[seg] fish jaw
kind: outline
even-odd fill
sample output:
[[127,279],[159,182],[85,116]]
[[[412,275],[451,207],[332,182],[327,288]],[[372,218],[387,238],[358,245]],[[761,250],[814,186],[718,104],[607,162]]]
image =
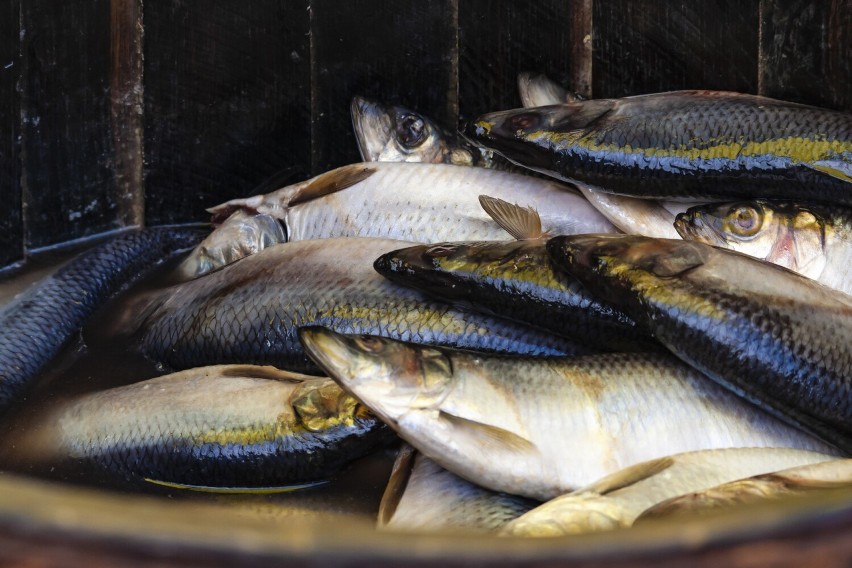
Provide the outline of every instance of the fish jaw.
[[533,109],[517,109],[486,114],[467,124],[463,134],[474,143],[497,152],[516,163],[529,168],[550,172],[553,168],[552,158],[548,154],[549,145],[537,135],[533,125],[542,124],[545,109],[555,108],[550,106]]
[[352,99],[350,110],[357,144],[361,155],[364,161],[378,161],[383,151],[392,140],[392,123],[390,115],[382,104],[357,96]]
[[452,374],[452,366],[449,360],[437,349],[409,344],[377,336],[361,335],[343,335],[319,326],[307,326],[299,329],[299,336],[305,350],[321,369],[362,402],[387,423],[395,427],[401,416],[411,411],[434,409],[438,407],[447,393]]
[[439,290],[441,298],[448,299],[462,299],[474,295],[474,291],[460,279],[444,271],[440,263],[441,255],[445,256],[451,254],[463,244],[457,243],[440,243],[433,245],[420,245],[396,250],[380,256],[374,263],[375,270],[392,281],[428,292],[432,290]]

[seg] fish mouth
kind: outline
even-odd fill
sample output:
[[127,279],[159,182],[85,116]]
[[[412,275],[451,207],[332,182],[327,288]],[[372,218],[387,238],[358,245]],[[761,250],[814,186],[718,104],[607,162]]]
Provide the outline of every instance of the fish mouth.
[[386,278],[398,284],[408,287],[412,287],[427,293],[437,293],[444,299],[460,299],[468,297],[472,292],[469,287],[464,285],[463,281],[439,267],[435,261],[435,253],[442,247],[455,247],[452,243],[431,245],[420,245],[396,250],[380,256],[374,263],[374,269]]
[[350,110],[352,122],[358,148],[363,160],[368,161],[377,161],[384,147],[391,136],[392,123],[390,114],[382,104],[356,95],[351,101]]
[[359,353],[351,344],[351,340],[343,335],[321,326],[305,326],[299,328],[297,332],[301,343],[308,356],[329,376],[342,385],[352,383],[355,378],[351,372],[353,365]]

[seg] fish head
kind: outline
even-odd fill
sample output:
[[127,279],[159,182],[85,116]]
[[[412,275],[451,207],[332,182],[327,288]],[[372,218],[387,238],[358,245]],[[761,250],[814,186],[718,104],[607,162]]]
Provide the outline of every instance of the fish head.
[[588,134],[593,134],[592,122],[611,109],[614,101],[604,99],[592,101],[584,101],[531,108],[517,109],[491,113],[480,116],[466,126],[464,133],[467,138],[501,154],[511,161],[532,169],[554,174],[558,173],[563,158],[571,153],[575,147],[582,144]]
[[451,360],[438,349],[369,335],[344,335],[319,326],[307,326],[299,329],[299,337],[307,353],[325,372],[387,422],[396,423],[399,417],[412,410],[437,408],[446,396],[453,379],[453,370]]
[[431,119],[406,107],[386,105],[360,97],[354,97],[351,104],[351,114],[357,142],[362,158],[367,161],[441,163],[450,163],[453,154],[448,145],[445,134]]
[[703,265],[708,259],[713,249],[702,244],[690,241],[662,239],[632,235],[603,234],[560,236],[549,240],[546,247],[556,269],[566,271],[605,300],[620,305],[626,293],[632,296],[638,291],[648,292],[653,289],[665,288],[688,272]]

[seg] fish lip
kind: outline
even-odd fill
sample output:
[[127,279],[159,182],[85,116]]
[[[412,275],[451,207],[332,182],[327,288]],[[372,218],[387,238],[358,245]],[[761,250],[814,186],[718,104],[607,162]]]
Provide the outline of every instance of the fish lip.
[[386,137],[390,136],[388,129],[383,129],[381,122],[384,117],[389,123],[389,117],[384,105],[360,96],[354,96],[350,105],[350,113],[359,153],[365,161],[377,161],[380,154],[382,146],[377,139],[378,134],[384,133]]
[[298,327],[297,332],[301,344],[307,355],[330,377],[343,386],[354,381],[354,377],[345,376],[352,361],[352,351],[347,344],[345,336],[323,326],[309,325]]

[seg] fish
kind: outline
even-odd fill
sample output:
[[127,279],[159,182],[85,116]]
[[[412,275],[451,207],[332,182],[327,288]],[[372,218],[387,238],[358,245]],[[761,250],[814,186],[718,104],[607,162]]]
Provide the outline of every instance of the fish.
[[852,210],[815,204],[806,204],[758,199],[747,201],[693,207],[676,217],[676,231],[685,239],[730,249],[782,266],[841,292],[852,294]]
[[31,286],[0,310],[0,413],[4,412],[22,397],[35,378],[46,369],[55,356],[79,334],[81,329],[99,307],[112,297],[165,261],[196,245],[207,232],[206,228],[188,227],[155,227],[125,233],[82,253],[53,274]]
[[542,74],[534,74],[529,72],[519,73],[517,81],[519,94],[523,107],[527,108],[551,105],[555,104],[580,102],[587,99],[576,93],[571,92]]
[[464,133],[469,139],[499,153],[515,163],[566,181],[579,181],[613,193],[649,198],[745,199],[750,198],[778,198],[852,205],[852,114],[740,93],[707,91],[676,91],[615,99],[600,99],[527,109],[517,109],[486,114],[468,124]]
[[198,279],[160,289],[130,300],[116,310],[116,320],[108,322],[114,334],[136,345],[151,361],[173,371],[211,364],[244,363],[272,365],[295,372],[316,374],[319,370],[305,354],[296,336],[298,326],[316,324],[351,333],[372,333],[412,341],[490,351],[544,355],[586,353],[590,351],[564,339],[514,322],[457,308],[428,299],[419,292],[393,284],[374,271],[372,263],[381,254],[413,243],[384,239],[344,238],[292,242],[271,247]]
[[327,479],[345,464],[395,439],[391,431],[361,404],[331,380],[290,373],[266,366],[232,365],[197,368],[99,392],[83,395],[58,405],[31,430],[31,440],[23,446],[30,447],[38,460],[70,460],[94,467],[128,481],[150,480],[173,486],[205,486],[208,490],[236,488],[265,488]]
[[636,524],[652,520],[693,517],[710,515],[724,509],[778,499],[852,486],[852,459],[836,460],[800,466],[729,482],[703,491],[692,492],[665,500],[645,510],[636,520]]
[[852,299],[784,268],[739,253],[691,241],[678,241],[634,236],[588,235],[555,237],[545,245],[557,268],[566,270],[606,301],[618,306],[651,331],[654,336],[674,354],[709,377],[775,415],[828,441],[847,453],[852,451]]
[[628,527],[646,510],[667,499],[745,477],[790,467],[807,465],[834,460],[833,456],[816,452],[779,448],[734,448],[683,453],[633,465],[601,479],[582,489],[553,499],[507,523],[501,530],[501,535],[536,537],[551,537],[604,531]]
[[279,222],[271,216],[262,214],[252,215],[244,211],[237,211],[212,231],[173,271],[175,281],[185,281],[193,279],[218,269],[275,244],[284,243],[287,239],[283,229]]
[[482,193],[540,210],[544,222],[555,231],[564,234],[615,231],[614,227],[581,196],[569,188],[553,181],[482,168],[473,168],[442,164],[394,163],[373,162],[347,165],[269,194],[233,200],[208,210],[216,217],[230,214],[237,209],[270,215],[284,223],[289,241],[342,237],[380,237],[427,243],[454,240],[499,240],[505,238],[503,232],[480,207],[478,197]]
[[483,206],[500,226],[519,240],[513,241],[465,241],[413,246],[389,252],[379,257],[373,265],[379,273],[398,284],[415,288],[430,296],[539,327],[600,351],[648,351],[659,347],[625,313],[599,301],[575,279],[552,267],[545,246],[549,233],[543,230],[541,220],[536,211],[485,196],[479,196]]
[[791,447],[837,454],[836,449],[762,412],[668,354],[615,353],[568,358],[527,358],[486,355],[436,347],[410,344],[376,336],[344,335],[319,326],[302,327],[298,333],[306,351],[329,376],[360,400],[418,451],[453,473],[485,488],[544,501],[572,491],[629,465],[681,452],[728,447]]
[[537,506],[540,502],[522,497],[486,490],[447,471],[406,444],[399,452],[386,490],[381,501],[377,526],[379,530],[403,532],[446,531],[458,529],[471,532],[494,532],[511,520]]

